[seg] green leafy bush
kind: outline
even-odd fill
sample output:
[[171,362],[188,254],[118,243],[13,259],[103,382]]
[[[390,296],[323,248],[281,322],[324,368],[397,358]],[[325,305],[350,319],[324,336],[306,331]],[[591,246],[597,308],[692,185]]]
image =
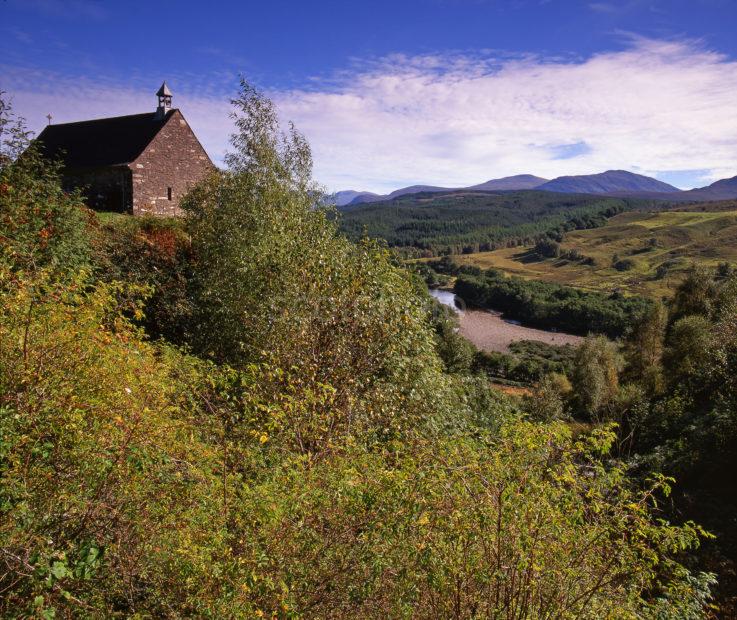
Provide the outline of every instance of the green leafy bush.
[[[191,285],[194,258],[189,238],[180,219],[155,217],[132,217],[124,215],[116,215],[112,217],[94,216],[91,228],[92,238],[93,274],[96,279],[106,282],[124,281],[147,289],[142,317],[136,321],[153,338],[162,337],[173,343],[184,344],[189,342],[193,326],[193,309]],[[126,305],[130,300],[120,299],[121,304]]]
[[0,264],[18,271],[33,271],[39,269],[53,269],[60,273],[70,273],[86,265],[89,260],[89,241],[86,229],[89,213],[76,193],[69,194],[62,190],[60,182],[60,169],[57,163],[45,160],[34,145],[29,143],[29,134],[24,128],[22,120],[15,117],[9,105],[4,101],[0,90]]
[[[428,409],[434,406],[441,416],[451,411],[428,316],[426,299],[417,295],[413,278],[393,265],[391,254],[382,245],[366,240],[354,244],[339,235],[323,210],[314,208],[320,194],[311,179],[311,157],[307,143],[293,128],[283,134],[272,103],[246,85],[236,103],[239,132],[234,138],[228,171],[214,176],[194,190],[183,203],[195,260],[192,267],[195,350],[218,361],[241,367],[257,362],[285,370],[285,377],[274,377],[273,389],[310,393],[316,386],[329,385],[337,392],[329,405],[335,420],[330,427],[337,432],[368,421],[356,412],[383,420],[385,434],[397,431],[390,409],[403,408],[407,419],[413,411],[418,420],[431,421]],[[371,407],[357,408],[370,401]]]
[[618,271],[628,271],[634,268],[636,264],[634,260],[627,258],[623,259],[619,259],[613,262],[613,267]]

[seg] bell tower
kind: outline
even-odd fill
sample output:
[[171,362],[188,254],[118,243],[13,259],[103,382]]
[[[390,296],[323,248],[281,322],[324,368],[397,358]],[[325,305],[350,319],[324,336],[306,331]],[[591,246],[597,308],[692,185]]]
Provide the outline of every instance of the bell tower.
[[156,94],[158,98],[158,106],[156,112],[156,119],[163,119],[167,112],[171,109],[172,99],[172,94],[165,81],[164,81]]

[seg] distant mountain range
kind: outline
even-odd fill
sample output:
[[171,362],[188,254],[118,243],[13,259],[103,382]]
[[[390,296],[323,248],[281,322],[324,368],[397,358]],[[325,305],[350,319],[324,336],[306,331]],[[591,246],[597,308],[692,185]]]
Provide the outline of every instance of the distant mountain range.
[[519,175],[490,180],[480,184],[469,187],[468,190],[483,191],[508,191],[531,189],[535,189],[548,182],[548,180],[534,175],[523,174]]
[[533,189],[546,182],[548,179],[525,174],[497,179],[493,179],[477,185],[465,188],[456,188],[422,185],[414,185],[399,189],[385,195],[380,195],[369,192],[362,192],[351,190],[339,191],[332,196],[335,205],[339,207],[350,206],[389,200],[408,194],[436,192],[451,192],[465,189],[475,191],[507,191]]
[[621,170],[611,170],[599,174],[572,176],[564,176],[551,180],[527,174],[494,179],[470,187],[452,188],[424,185],[414,185],[396,190],[386,195],[349,190],[338,192],[331,197],[337,207],[354,207],[363,204],[391,200],[407,194],[466,191],[496,191],[535,190],[576,194],[595,194],[655,198],[660,198],[679,201],[699,201],[724,200],[737,198],[737,177],[718,181],[706,187],[685,191],[653,178]]
[[564,193],[576,193],[599,194],[622,192],[645,192],[668,193],[680,192],[678,188],[652,178],[622,170],[612,170],[600,174],[573,176],[563,176],[539,185],[536,189]]
[[709,201],[720,200],[727,200],[737,198],[737,176],[731,178],[718,181],[706,187],[683,192],[683,195],[688,196],[689,200]]
[[381,198],[379,195],[371,192],[365,192],[350,190],[343,190],[335,193],[330,197],[335,205],[339,207],[347,205],[359,198],[366,198],[369,202],[371,198]]

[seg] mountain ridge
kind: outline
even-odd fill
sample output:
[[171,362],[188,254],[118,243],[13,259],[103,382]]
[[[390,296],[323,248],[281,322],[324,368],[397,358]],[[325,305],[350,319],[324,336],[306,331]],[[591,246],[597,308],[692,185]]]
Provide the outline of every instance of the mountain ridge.
[[329,196],[329,200],[330,198],[336,206],[341,207],[349,204],[357,198],[365,196],[367,197],[380,196],[372,192],[352,190],[342,190],[334,193]]
[[492,179],[483,183],[465,188],[465,189],[481,191],[508,190],[513,190],[536,189],[540,186],[548,181],[548,179],[529,174],[522,174],[496,179]]
[[707,186],[686,191],[684,194],[695,200],[706,200],[710,201],[717,200],[727,200],[737,198],[737,176],[719,180]]
[[609,170],[601,173],[588,175],[560,176],[535,188],[544,191],[550,191],[562,193],[578,193],[601,194],[626,191],[641,192],[674,193],[681,192],[678,188],[653,178],[623,170]]
[[696,201],[727,200],[737,198],[737,176],[716,181],[710,185],[690,190],[682,190],[657,179],[624,170],[609,170],[601,173],[586,175],[568,175],[549,180],[529,174],[523,174],[493,179],[471,186],[453,188],[418,184],[400,188],[388,194],[382,195],[371,192],[348,190],[333,194],[337,207],[356,207],[360,205],[392,200],[409,194],[469,191],[505,191],[536,190],[557,193],[603,195],[621,197],[662,198],[681,202]]
[[[348,202],[341,205],[336,202],[337,206],[351,206],[394,199],[409,194],[427,192],[450,192],[463,190],[482,191],[508,191],[534,189],[548,180],[528,173],[490,180],[476,185],[465,187],[444,187],[418,184],[400,188],[388,194],[380,195],[370,192],[356,192],[356,196]],[[347,192],[337,192],[336,195]]]

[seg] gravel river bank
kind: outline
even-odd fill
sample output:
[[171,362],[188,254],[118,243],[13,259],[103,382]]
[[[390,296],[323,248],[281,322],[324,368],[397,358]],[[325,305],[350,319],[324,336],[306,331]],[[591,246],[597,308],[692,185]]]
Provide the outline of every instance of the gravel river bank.
[[451,292],[433,288],[429,293],[443,304],[455,309],[459,316],[460,328],[460,333],[478,348],[487,351],[507,352],[511,343],[522,340],[540,341],[552,345],[563,345],[567,344],[578,345],[584,338],[559,332],[552,332],[528,327],[503,319],[500,313],[491,311],[462,309],[457,306],[455,295]]

